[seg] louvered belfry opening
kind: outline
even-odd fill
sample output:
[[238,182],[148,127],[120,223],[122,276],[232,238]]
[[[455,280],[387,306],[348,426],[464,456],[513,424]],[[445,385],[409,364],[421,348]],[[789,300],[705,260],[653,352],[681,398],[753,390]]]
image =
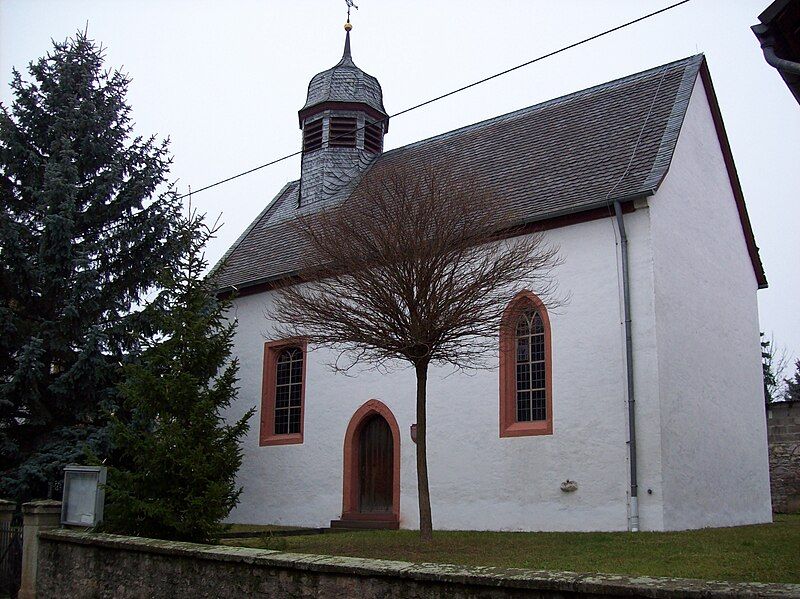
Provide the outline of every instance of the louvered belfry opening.
[[364,149],[369,152],[376,153],[380,153],[382,150],[382,123],[367,123],[364,130]]
[[336,197],[344,193],[355,179],[369,167],[373,159],[383,151],[383,137],[388,131],[389,117],[384,106],[381,86],[377,79],[361,70],[353,61],[350,44],[350,27],[346,27],[344,50],[341,59],[332,67],[316,74],[309,83],[306,102],[298,113],[299,123],[302,133],[301,179],[297,208]]
[[322,148],[323,118],[319,119],[306,123],[303,129],[303,152],[306,153]]
[[329,147],[355,148],[357,136],[357,119],[353,117],[334,116],[330,118],[329,143]]

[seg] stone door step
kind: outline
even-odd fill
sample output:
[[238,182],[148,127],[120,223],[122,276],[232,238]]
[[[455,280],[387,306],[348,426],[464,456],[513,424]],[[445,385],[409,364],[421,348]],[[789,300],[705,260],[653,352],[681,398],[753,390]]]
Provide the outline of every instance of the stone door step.
[[398,521],[384,519],[380,520],[358,519],[347,519],[345,520],[332,520],[330,526],[331,530],[337,529],[340,530],[374,530],[378,529],[389,530],[396,530],[400,527]]

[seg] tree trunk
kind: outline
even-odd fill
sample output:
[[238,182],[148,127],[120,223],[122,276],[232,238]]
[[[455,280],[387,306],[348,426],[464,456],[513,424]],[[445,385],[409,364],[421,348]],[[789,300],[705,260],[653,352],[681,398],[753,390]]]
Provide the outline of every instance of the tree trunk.
[[432,519],[428,478],[426,438],[427,434],[426,419],[426,399],[428,363],[422,363],[415,366],[417,383],[416,406],[417,425],[416,438],[416,454],[419,510],[420,518],[420,536],[422,541],[432,541]]

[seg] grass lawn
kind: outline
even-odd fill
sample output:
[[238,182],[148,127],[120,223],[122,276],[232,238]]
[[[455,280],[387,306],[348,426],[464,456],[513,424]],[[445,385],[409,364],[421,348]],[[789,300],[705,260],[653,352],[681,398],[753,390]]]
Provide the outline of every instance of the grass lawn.
[[780,582],[800,583],[800,515],[780,516],[771,524],[676,532],[561,533],[435,532],[433,543],[421,545],[416,531],[371,531],[291,537],[268,537],[225,540],[225,544],[265,548],[304,553],[366,557],[409,561],[509,567],[594,573],[594,572],[739,581]]

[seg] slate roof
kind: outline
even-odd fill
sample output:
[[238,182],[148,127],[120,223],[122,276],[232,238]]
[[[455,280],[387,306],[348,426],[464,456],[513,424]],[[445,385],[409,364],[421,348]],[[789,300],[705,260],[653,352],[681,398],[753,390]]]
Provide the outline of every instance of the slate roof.
[[386,115],[382,100],[382,89],[377,79],[363,71],[355,65],[352,59],[350,45],[350,34],[348,30],[346,37],[342,59],[333,67],[314,76],[309,83],[306,103],[300,111],[301,113],[309,108],[325,102],[359,102],[367,105]]
[[[514,212],[531,222],[605,206],[609,201],[654,194],[667,172],[703,56],[697,55],[571,94],[385,152],[374,159],[369,170],[382,169],[399,162],[422,165],[434,158],[446,160],[453,172],[468,174],[475,182],[504,197]],[[287,222],[298,215],[347,200],[355,184],[334,200],[298,208],[298,181],[288,183],[245,231],[220,262],[226,261],[216,274],[219,290],[234,286],[239,289],[290,275],[299,268],[304,245]]]

